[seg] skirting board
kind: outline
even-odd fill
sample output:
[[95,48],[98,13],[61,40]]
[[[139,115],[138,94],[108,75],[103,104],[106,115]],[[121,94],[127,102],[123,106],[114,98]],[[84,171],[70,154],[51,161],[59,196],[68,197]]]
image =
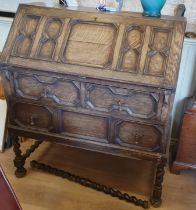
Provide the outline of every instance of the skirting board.
[[0,152],[4,151],[3,150],[4,143],[5,137],[5,129],[6,121],[7,109],[7,105],[5,100],[1,100],[0,98]]

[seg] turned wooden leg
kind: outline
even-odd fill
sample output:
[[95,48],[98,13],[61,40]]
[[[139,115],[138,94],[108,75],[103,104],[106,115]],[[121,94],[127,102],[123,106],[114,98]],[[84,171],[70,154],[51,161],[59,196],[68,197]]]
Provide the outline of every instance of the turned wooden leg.
[[22,153],[20,149],[19,137],[15,135],[11,134],[11,136],[13,143],[14,148],[13,149],[15,153],[14,165],[16,168],[16,169],[15,173],[16,177],[20,178],[25,176],[26,172],[26,169],[24,168],[25,160],[26,160],[25,157],[22,156]]
[[165,171],[164,173],[164,168],[166,164],[167,160],[165,157],[160,157],[157,164],[157,168],[155,180],[153,188],[153,191],[152,196],[150,201],[153,206],[154,207],[158,207],[160,206],[162,202],[161,198],[162,192],[162,184],[164,175]]

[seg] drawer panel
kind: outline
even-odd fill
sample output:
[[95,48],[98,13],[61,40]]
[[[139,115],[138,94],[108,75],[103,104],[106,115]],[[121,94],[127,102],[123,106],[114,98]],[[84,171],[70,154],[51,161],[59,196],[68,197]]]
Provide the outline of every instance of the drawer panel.
[[67,79],[59,77],[39,75],[40,74],[32,74],[14,73],[14,85],[16,93],[18,96],[29,99],[36,100],[46,101],[50,100],[61,105],[73,106],[78,104],[79,102],[79,82],[74,81]]
[[77,113],[72,112],[62,111],[62,133],[63,133],[67,136],[76,137],[81,139],[86,138],[84,139],[102,142],[107,142],[108,122],[107,118],[90,115],[88,115]]
[[162,133],[161,129],[155,126],[151,125],[136,123],[137,122],[125,121],[117,120],[115,123],[115,143],[120,145],[122,146],[145,150],[150,151],[160,151],[161,147],[162,137]]
[[117,113],[121,115],[125,115],[137,118],[148,119],[160,119],[160,114],[161,110],[165,104],[163,104],[164,96],[164,92],[151,92],[147,90],[145,91],[141,89],[127,89],[115,87],[98,85],[92,84],[87,84],[86,87],[86,101],[85,99],[86,107],[89,109],[108,113],[113,112]]
[[148,121],[152,121],[158,123],[167,123],[168,119],[168,112],[170,108],[170,103],[172,98],[172,94],[170,90],[156,89],[155,88],[141,87],[136,85],[122,84],[114,82],[105,81],[103,86],[103,81],[86,78],[81,78],[76,76],[64,75],[58,75],[56,74],[50,75],[39,72],[26,73],[26,69],[19,69],[17,68],[8,74],[13,76],[13,95],[22,98],[39,102],[42,102],[42,104],[59,105],[64,108],[69,108],[74,111],[82,110],[82,112],[108,116],[113,116],[131,118]]
[[53,118],[53,113],[51,109],[50,108],[36,105],[20,103],[20,102],[14,104],[12,110],[12,120],[18,125],[24,127],[30,127],[34,129],[42,130],[47,131],[51,131],[54,129]]

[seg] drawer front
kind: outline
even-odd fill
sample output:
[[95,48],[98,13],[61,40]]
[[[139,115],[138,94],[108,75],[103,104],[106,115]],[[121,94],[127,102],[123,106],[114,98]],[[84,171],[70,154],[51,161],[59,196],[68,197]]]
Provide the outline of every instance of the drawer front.
[[103,117],[100,117],[92,115],[87,115],[79,113],[72,112],[62,111],[61,118],[62,116],[62,123],[61,127],[62,127],[61,133],[67,136],[71,137],[75,137],[80,139],[84,139],[94,141],[104,142],[107,143],[108,125],[108,119]]
[[[127,89],[108,86],[99,85],[91,84],[86,84],[86,97],[85,102],[86,104],[86,108],[97,111],[108,113],[113,113],[132,117],[136,118],[147,119],[155,119],[163,122],[166,120],[167,116],[168,105],[171,98],[167,95],[167,103],[165,103],[166,97],[165,93],[163,91],[157,92],[156,91],[152,92],[148,91],[148,89],[144,90],[140,89]],[[164,109],[164,116],[162,116],[162,112]]]
[[76,106],[79,102],[79,82],[59,77],[47,76],[36,74],[32,74],[14,73],[14,86],[17,96],[22,97],[27,99],[46,101],[52,101],[56,103],[61,105],[72,106]]
[[125,121],[117,120],[114,124],[114,129],[115,137],[114,139],[115,143],[125,147],[129,147],[148,151],[159,151],[162,147],[161,143],[162,141],[162,133],[161,129],[155,126],[151,125],[136,123],[137,122]]
[[12,121],[16,124],[22,127],[25,127],[34,129],[39,130],[50,131],[54,130],[53,117],[53,113],[51,109],[50,108],[36,105],[22,103],[18,102],[20,103],[15,103],[12,108],[12,114],[11,121]]
[[152,120],[163,123],[167,123],[168,119],[168,113],[172,96],[171,91],[167,91],[160,89],[150,88],[133,85],[125,85],[113,82],[104,81],[104,85],[100,84],[100,81],[85,78],[81,78],[74,76],[65,75],[64,77],[57,74],[50,75],[42,73],[31,73],[26,70],[15,68],[13,74],[10,71],[9,75],[13,75],[13,93],[18,97],[30,100],[39,101],[45,104],[57,104],[65,107],[80,108],[85,112],[99,113],[103,115],[105,114],[114,116],[115,115],[121,116],[150,121]]

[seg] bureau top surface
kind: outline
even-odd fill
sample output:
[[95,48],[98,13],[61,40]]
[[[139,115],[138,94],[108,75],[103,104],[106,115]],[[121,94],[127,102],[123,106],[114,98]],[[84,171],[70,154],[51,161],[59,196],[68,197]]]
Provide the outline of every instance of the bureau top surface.
[[17,12],[5,46],[1,56],[1,62],[13,66],[36,69],[44,71],[53,72],[66,73],[109,80],[114,80],[165,88],[175,88],[179,66],[186,22],[184,18],[164,16],[160,18],[147,18],[138,13],[120,12],[122,13],[104,13],[98,12],[94,9],[79,8],[75,9],[53,8],[43,7],[28,5],[20,5]]

